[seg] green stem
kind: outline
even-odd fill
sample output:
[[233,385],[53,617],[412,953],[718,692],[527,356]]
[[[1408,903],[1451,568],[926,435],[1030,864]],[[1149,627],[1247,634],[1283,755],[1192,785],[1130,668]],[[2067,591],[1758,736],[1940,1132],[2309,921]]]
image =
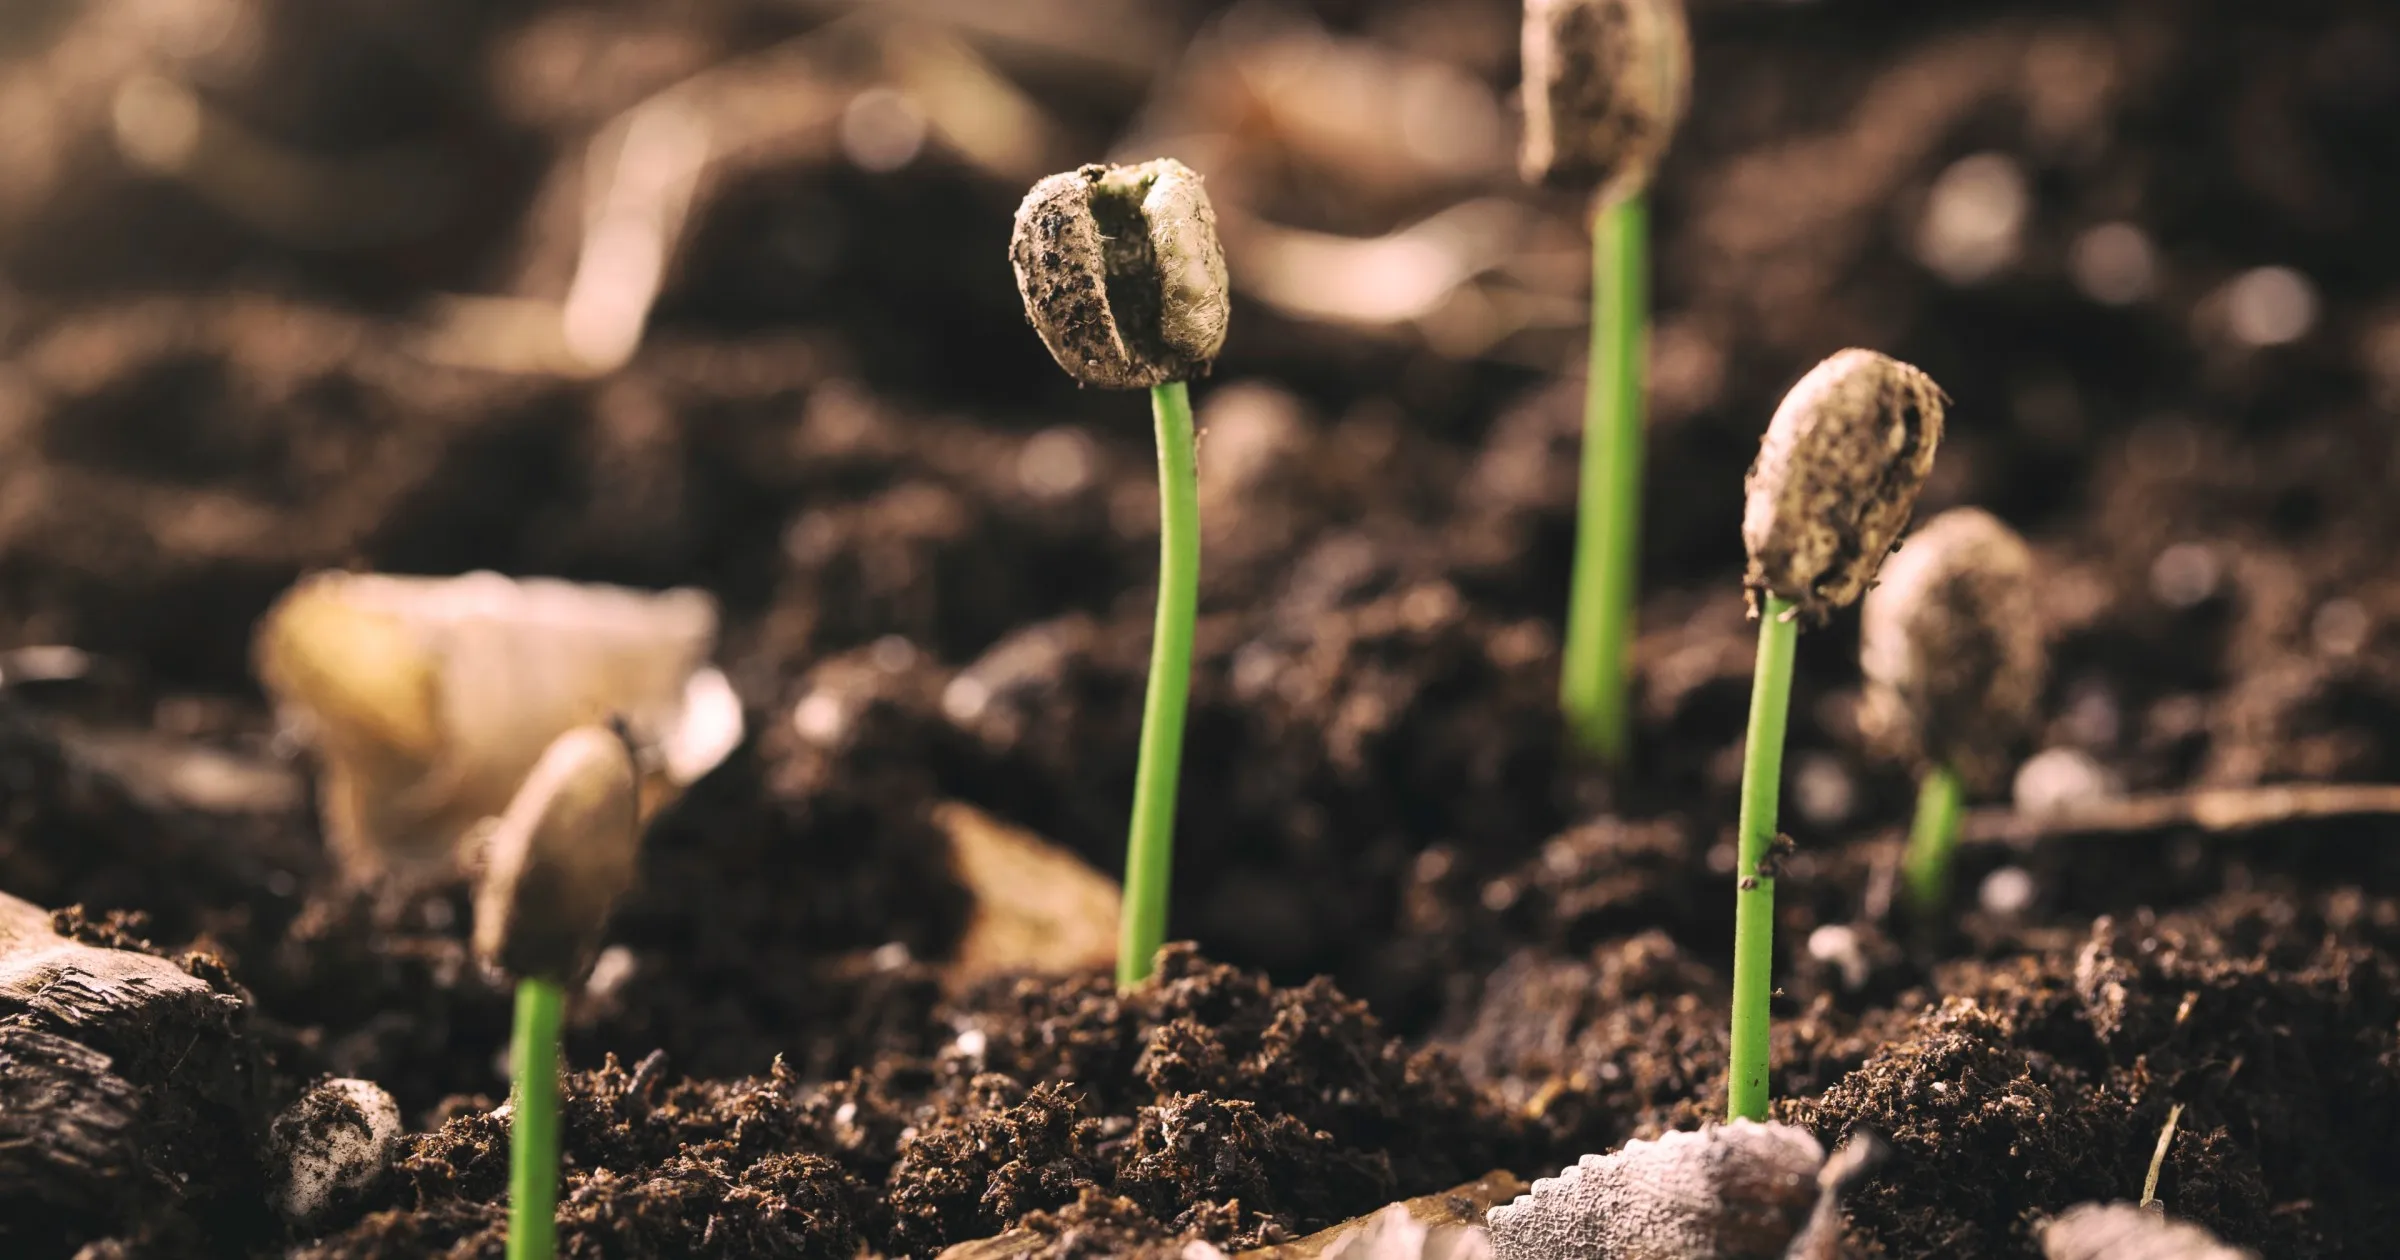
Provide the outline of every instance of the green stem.
[[564,1005],[564,989],[554,981],[528,978],[518,982],[511,1056],[515,1077],[511,1145],[510,1218],[507,1240],[508,1260],[551,1260],[554,1255],[554,1215],[559,1173],[557,1124],[558,1112],[559,1035]]
[[1956,772],[1947,766],[1936,766],[1922,780],[1905,860],[1904,872],[1910,904],[1925,918],[1939,912],[1949,896],[1950,863],[1962,815],[1962,787]]
[[1736,926],[1728,1099],[1728,1118],[1766,1120],[1768,1097],[1769,1037],[1774,914],[1774,879],[1761,871],[1777,836],[1779,789],[1798,627],[1791,602],[1771,595],[1764,602],[1745,749],[1738,834]]
[[1159,595],[1136,774],[1117,967],[1118,987],[1127,989],[1149,978],[1157,951],[1164,941],[1172,862],[1173,829],[1190,678],[1200,556],[1195,438],[1187,386],[1178,380],[1151,390],[1159,453],[1161,521]]
[[1627,693],[1634,626],[1635,575],[1638,566],[1644,426],[1644,355],[1648,276],[1646,199],[1638,193],[1601,209],[1594,228],[1591,344],[1581,459],[1577,530],[1561,676],[1561,703],[1578,742],[1608,765],[1621,765],[1628,741]]

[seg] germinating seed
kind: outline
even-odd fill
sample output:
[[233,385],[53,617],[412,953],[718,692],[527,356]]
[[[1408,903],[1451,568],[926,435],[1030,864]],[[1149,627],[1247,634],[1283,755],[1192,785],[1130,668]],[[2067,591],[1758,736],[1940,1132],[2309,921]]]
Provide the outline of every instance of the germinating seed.
[[488,837],[483,875],[476,893],[474,947],[483,961],[513,976],[564,983],[580,979],[591,962],[610,909],[634,882],[640,829],[637,778],[631,751],[620,734],[600,726],[571,728],[551,744]]

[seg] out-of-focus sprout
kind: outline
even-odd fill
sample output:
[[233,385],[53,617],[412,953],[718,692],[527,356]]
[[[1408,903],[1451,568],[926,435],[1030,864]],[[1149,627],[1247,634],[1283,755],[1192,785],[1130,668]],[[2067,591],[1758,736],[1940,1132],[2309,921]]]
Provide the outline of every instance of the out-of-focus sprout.
[[517,980],[511,1061],[514,1080],[512,1099],[509,1260],[548,1260],[553,1254],[558,1165],[559,1036],[567,987],[590,970],[609,911],[634,882],[641,825],[639,779],[632,750],[617,729],[586,725],[568,730],[550,744],[486,839],[482,873],[475,894],[474,946],[480,960]]
[[1611,765],[1623,760],[1629,736],[1627,698],[1639,548],[1649,265],[1646,186],[1687,106],[1691,49],[1681,0],[1526,0],[1521,34],[1526,126],[1520,164],[1528,181],[1595,194],[1591,334],[1574,558],[1562,660],[1561,701],[1571,729],[1581,745]]
[[1777,838],[1779,785],[1797,633],[1803,623],[1819,625],[1832,610],[1859,600],[1905,525],[1940,442],[1944,396],[1925,373],[1879,353],[1851,348],[1824,360],[1790,390],[1774,416],[1747,477],[1743,535],[1750,559],[1745,581],[1761,629],[1746,741],[1738,834],[1736,931],[1728,1111],[1731,1118],[1762,1120],[1766,1114],[1774,875],[1770,854]]
[[1209,369],[1226,336],[1230,310],[1227,273],[1213,212],[1198,175],[1169,158],[1131,166],[1088,165],[1035,183],[1017,212],[1010,257],[1027,315],[1062,369],[1082,383],[1107,388],[1146,388],[1151,391],[1160,463],[1161,549],[1159,597],[1138,758],[1117,966],[1118,984],[1127,988],[1147,978],[1164,935],[1171,871],[1173,824],[1190,676],[1199,562],[1196,445],[1186,380]]
[[353,880],[437,878],[455,869],[461,842],[479,822],[503,811],[551,740],[572,727],[615,716],[624,723],[641,760],[645,810],[654,810],[723,759],[743,735],[741,707],[722,673],[707,665],[718,625],[713,599],[693,589],[660,593],[477,573],[448,579],[326,572],[302,580],[272,608],[256,634],[256,667],[286,726],[321,754],[324,825],[331,847]]
[[2046,668],[2040,632],[2035,620],[2033,556],[2023,539],[1980,508],[1960,508],[1940,513],[1908,537],[1862,602],[1861,665],[1864,682],[1863,726],[1870,739],[1920,772],[1920,793],[1904,869],[1908,898],[1920,914],[1938,913],[1949,894],[1950,866],[1966,790],[1988,790],[2004,778],[2014,746],[2029,732]]

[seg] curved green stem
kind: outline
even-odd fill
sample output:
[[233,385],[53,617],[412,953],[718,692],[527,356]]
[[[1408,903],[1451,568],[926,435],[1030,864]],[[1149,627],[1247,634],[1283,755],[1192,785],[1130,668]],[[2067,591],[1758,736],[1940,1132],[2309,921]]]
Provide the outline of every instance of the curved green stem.
[[564,1006],[563,988],[553,980],[522,979],[517,986],[511,1057],[515,1078],[511,1135],[510,1216],[506,1251],[509,1260],[551,1260],[555,1252],[554,1217],[559,1171],[558,1140],[559,1038]]
[[1561,674],[1561,703],[1578,743],[1610,766],[1622,764],[1629,736],[1627,697],[1635,617],[1635,580],[1639,557],[1648,250],[1646,199],[1637,193],[1600,210],[1594,229],[1591,341],[1580,471],[1577,530]]
[[1745,747],[1738,836],[1736,925],[1728,1097],[1728,1118],[1766,1120],[1768,1097],[1769,1039],[1774,913],[1774,881],[1767,861],[1777,835],[1780,778],[1798,627],[1790,601],[1770,596],[1764,602]]
[[1949,897],[1951,859],[1962,816],[1962,787],[1957,775],[1949,766],[1936,766],[1922,780],[1904,863],[1906,887],[1911,906],[1925,917],[1939,912]]
[[1199,567],[1196,447],[1187,386],[1172,381],[1151,390],[1159,452],[1161,518],[1159,595],[1138,757],[1120,929],[1117,976],[1120,989],[1137,985],[1150,976],[1157,950],[1164,941],[1171,872],[1173,831],[1191,668]]

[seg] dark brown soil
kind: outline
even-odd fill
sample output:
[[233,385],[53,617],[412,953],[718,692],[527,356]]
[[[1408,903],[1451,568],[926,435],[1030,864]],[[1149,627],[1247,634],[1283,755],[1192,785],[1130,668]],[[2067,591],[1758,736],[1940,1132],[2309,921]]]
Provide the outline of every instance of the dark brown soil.
[[[2082,749],[2132,789],[2400,776],[2400,463],[2400,245],[2400,21],[2385,3],[1694,3],[1696,101],[1656,189],[1658,317],[1635,764],[1613,784],[1564,754],[1551,708],[1573,502],[1580,327],[1538,324],[1480,357],[1283,317],[1239,288],[1227,355],[1200,385],[1206,570],[1171,924],[1191,940],[1159,987],[1119,997],[1097,976],[942,990],[967,907],[930,810],[962,799],[1118,869],[1150,631],[1156,490],[1141,398],[1072,388],[1022,323],[1004,254],[1022,190],[936,144],[896,174],[780,149],[712,186],[634,363],[601,382],[430,365],[411,348],[435,294],[563,288],[575,229],[538,188],[608,115],[691,69],[813,28],[790,6],[234,0],[229,35],[185,57],[116,39],[94,0],[0,8],[0,83],[39,83],[57,138],[0,185],[0,648],[67,643],[92,655],[82,679],[30,683],[0,654],[0,890],[57,909],[86,940],[165,949],[223,999],[204,1021],[75,1031],[0,1009],[0,1103],[66,1078],[97,1083],[88,1176],[0,1172],[0,1248],[15,1256],[499,1256],[504,1208],[507,997],[469,963],[462,889],[392,909],[336,890],[305,790],[224,804],[122,749],[285,759],[247,670],[249,627],[279,589],[314,566],[531,573],[712,590],[756,736],[658,823],[608,940],[618,964],[571,1016],[562,1243],[575,1256],[916,1254],[1023,1225],[1059,1257],[1123,1254],[1179,1236],[1266,1243],[1502,1167],[1527,1176],[1721,1109],[1734,803],[1752,640],[1740,593],[1740,476],[1780,392],[1822,354],[1860,343],[1922,365],[1956,401],[1921,512],[1979,503],[2033,541],[2053,666],[2037,746]],[[2158,1187],[2166,1206],[2268,1256],[2389,1257],[2400,1239],[2400,823],[2367,820],[1968,849],[1953,922],[1913,923],[1890,906],[1909,783],[1858,738],[1854,617],[1804,638],[1787,770],[1774,1084],[1782,1116],[1833,1138],[1867,1127],[1895,1148],[1848,1207],[1867,1255],[2028,1256],[2042,1214],[2137,1193],[2170,1106],[2184,1107]],[[117,82],[165,67],[245,125],[314,153],[435,152],[448,190],[428,228],[299,241],[125,163],[109,133]],[[964,35],[1051,115],[1063,165],[1107,151],[1190,47],[1274,27],[1261,16],[1090,0],[1011,38]],[[325,1072],[380,1082],[412,1129],[399,1170],[333,1219],[295,1229],[265,1206],[272,1119]],[[1373,234],[1508,184],[1328,175],[1300,125],[1261,114],[1241,121],[1217,194],[1299,227]],[[1935,180],[1980,151],[2014,161],[2030,199],[2019,258],[1988,281],[1952,285],[1913,246]],[[1334,31],[1513,85],[1516,5],[1503,0],[1291,4]],[[2314,322],[2290,345],[2246,347],[2227,332],[2226,283],[2257,266],[2290,266],[2314,285]],[[2108,306],[2076,287],[2076,240],[2107,220],[2138,222],[2156,251],[2149,296]],[[1539,201],[1525,267],[1583,267],[1577,206]],[[831,739],[789,720],[815,694],[841,701]],[[1977,897],[2001,869],[2031,900]]]

